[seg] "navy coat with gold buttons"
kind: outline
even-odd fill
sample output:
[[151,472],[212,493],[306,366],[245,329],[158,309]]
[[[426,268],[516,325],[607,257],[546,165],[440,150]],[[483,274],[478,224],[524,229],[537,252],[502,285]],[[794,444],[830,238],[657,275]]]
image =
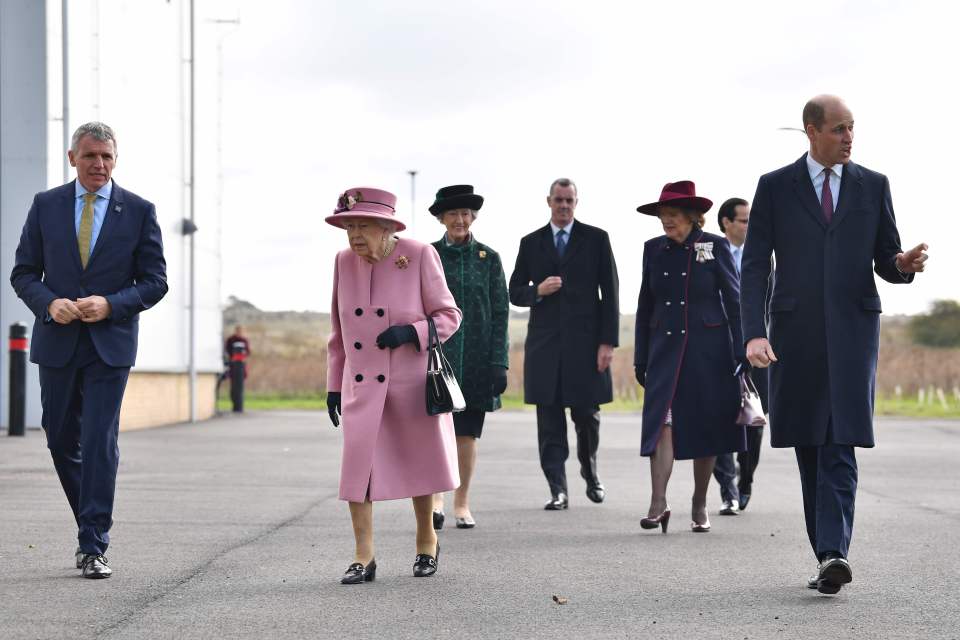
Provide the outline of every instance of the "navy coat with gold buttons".
[[[734,261],[727,244],[722,237],[694,228],[684,242],[677,243],[662,235],[644,244],[642,282],[636,317],[634,362],[645,386],[641,455],[653,455],[667,412],[671,409],[674,455],[675,459],[689,459],[745,450],[745,428],[735,424],[739,408],[739,387],[733,375],[737,361],[745,359],[740,320],[738,279]],[[712,243],[712,248],[703,252],[698,262],[698,243]]]

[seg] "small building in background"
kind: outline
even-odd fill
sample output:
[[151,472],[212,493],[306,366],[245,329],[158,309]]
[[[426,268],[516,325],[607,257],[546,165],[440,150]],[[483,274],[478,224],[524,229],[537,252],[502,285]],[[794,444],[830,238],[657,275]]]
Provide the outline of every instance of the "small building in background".
[[[166,298],[141,316],[137,363],[131,372],[121,412],[120,429],[135,429],[191,419],[191,317],[195,325],[196,419],[214,415],[216,378],[222,369],[220,287],[221,273],[220,222],[214,133],[218,130],[215,110],[197,92],[195,190],[191,193],[189,1],[125,0],[104,3],[99,0],[3,0],[0,4],[0,234],[0,326],[5,333],[15,321],[32,327],[34,316],[16,296],[9,281],[19,237],[34,194],[72,180],[76,175],[65,159],[64,128],[70,134],[82,123],[99,120],[113,127],[118,139],[117,165],[113,175],[115,183],[155,203],[163,237],[169,287]],[[37,366],[28,364],[27,427],[40,426],[40,395]],[[4,347],[0,361],[0,423],[5,430],[9,416],[8,350]],[[212,47],[198,49],[197,59],[207,59],[207,67],[197,67],[198,86],[215,87],[216,83],[207,76],[216,63]],[[189,217],[193,200],[195,299],[190,296],[190,236],[184,233],[184,219]]]

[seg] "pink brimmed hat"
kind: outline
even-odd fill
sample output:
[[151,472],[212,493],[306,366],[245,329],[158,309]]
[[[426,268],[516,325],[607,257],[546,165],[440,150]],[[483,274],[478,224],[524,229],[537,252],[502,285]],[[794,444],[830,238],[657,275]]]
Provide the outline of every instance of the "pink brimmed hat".
[[333,214],[324,219],[327,223],[337,227],[343,228],[343,219],[358,217],[386,220],[395,223],[398,231],[405,230],[405,224],[398,219],[395,214],[396,196],[390,192],[378,189],[365,187],[348,189],[338,197],[338,202]]
[[712,206],[712,201],[706,198],[696,196],[695,183],[687,180],[665,184],[658,201],[637,207],[637,211],[644,214],[656,216],[659,206],[668,206],[692,209],[705,214]]

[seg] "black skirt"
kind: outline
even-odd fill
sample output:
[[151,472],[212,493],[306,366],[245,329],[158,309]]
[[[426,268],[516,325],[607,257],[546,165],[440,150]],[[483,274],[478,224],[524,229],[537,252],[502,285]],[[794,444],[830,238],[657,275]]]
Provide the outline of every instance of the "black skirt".
[[453,413],[453,417],[456,436],[471,436],[475,438],[480,438],[482,431],[486,413],[484,410],[468,409],[463,411]]

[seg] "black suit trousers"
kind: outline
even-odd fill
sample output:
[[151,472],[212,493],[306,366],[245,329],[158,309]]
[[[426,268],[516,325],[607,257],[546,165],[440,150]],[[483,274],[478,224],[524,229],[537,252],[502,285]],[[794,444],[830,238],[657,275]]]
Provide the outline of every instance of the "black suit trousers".
[[77,522],[79,547],[84,553],[101,554],[106,551],[109,541],[119,456],[118,439],[120,407],[130,368],[108,366],[98,355],[86,326],[82,326],[73,356],[64,367],[39,367],[41,392],[42,424],[59,479]]
[[[561,405],[537,405],[537,420],[540,463],[553,496],[561,492],[568,493],[565,466],[569,451],[565,408]],[[581,467],[581,475],[586,481],[588,486],[594,486],[600,483],[597,473],[597,453],[599,442],[599,406],[594,405],[583,407],[569,407],[577,436],[577,454]]]

